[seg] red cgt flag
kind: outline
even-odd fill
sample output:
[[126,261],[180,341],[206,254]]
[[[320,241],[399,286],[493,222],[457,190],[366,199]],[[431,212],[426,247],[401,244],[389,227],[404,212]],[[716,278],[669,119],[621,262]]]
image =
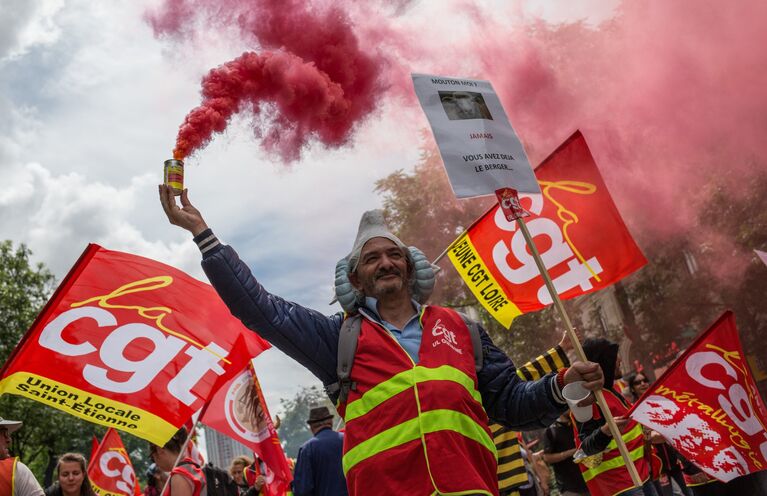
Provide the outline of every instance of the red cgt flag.
[[239,442],[253,450],[263,462],[265,466],[264,474],[267,484],[263,490],[265,496],[284,494],[288,490],[292,476],[283,450],[266,404],[263,393],[251,362],[250,364],[231,380],[216,391],[201,418],[202,423]]
[[[613,202],[581,133],[576,132],[535,169],[542,191],[541,195],[519,194],[524,209],[532,213],[525,222],[529,230],[561,298],[568,299],[604,288],[629,275],[646,264],[646,260],[629,233]],[[486,212],[455,241],[448,252],[449,258],[478,301],[507,329],[517,315],[542,309],[553,301],[516,222],[507,220],[501,208],[497,205]]]
[[750,372],[739,340],[734,315],[728,310],[687,349],[634,406],[629,414],[633,419],[663,435],[677,450],[711,476],[725,482],[737,477],[767,468],[767,413]]
[[213,392],[215,383],[242,369],[251,356],[235,345],[239,336],[248,334],[258,345],[258,351],[268,348],[268,344],[256,336],[233,317],[213,288],[172,267],[142,257],[109,250],[91,243],[68,274],[6,363],[0,375],[0,393],[16,394],[38,401],[89,421],[128,432],[162,446],[194,412],[199,410]]
[[104,496],[120,495],[125,496],[141,496],[141,492],[135,472],[127,452],[117,431],[109,428],[94,455],[88,468],[88,476],[97,495]]

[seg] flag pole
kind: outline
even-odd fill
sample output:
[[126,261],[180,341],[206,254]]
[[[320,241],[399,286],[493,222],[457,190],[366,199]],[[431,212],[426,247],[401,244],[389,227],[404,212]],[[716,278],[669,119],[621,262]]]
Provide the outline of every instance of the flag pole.
[[[493,205],[476,219],[468,226],[462,230],[452,242],[439,254],[431,264],[436,266],[436,265],[461,238],[475,225],[479,223],[483,218],[496,208],[496,205]],[[435,270],[435,272],[438,272],[440,268],[438,266]]]
[[436,266],[441,260],[441,259],[445,257],[448,252],[466,232],[466,230],[464,230],[433,260],[430,265]]
[[[522,217],[518,217],[517,222],[539,270],[560,316],[565,323],[568,336],[572,344],[577,357],[582,362],[588,361],[574,328],[560,298],[554,286],[548,271],[543,263],[539,252]],[[602,390],[594,391],[597,402],[603,414],[612,436],[627,467],[632,480],[636,487],[641,487],[643,483],[631,458],[621,433],[606,402]]]

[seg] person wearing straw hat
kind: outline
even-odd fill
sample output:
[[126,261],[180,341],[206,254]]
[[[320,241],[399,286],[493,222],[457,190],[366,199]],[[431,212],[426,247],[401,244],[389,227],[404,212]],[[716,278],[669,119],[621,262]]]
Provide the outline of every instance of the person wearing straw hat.
[[[426,304],[435,283],[433,267],[419,249],[407,246],[387,228],[381,210],[364,212],[351,251],[336,264],[335,294],[344,311],[327,316],[267,292],[231,247],[221,244],[183,190],[179,207],[169,187],[159,185],[160,200],[170,223],[190,231],[203,256],[202,268],[230,311],[252,330],[310,370],[322,382],[345,423],[343,466],[350,495],[367,495],[455,493],[497,495],[496,452],[488,426],[488,417],[518,430],[545,428],[567,409],[561,390],[567,382],[582,381],[592,391],[602,387],[603,373],[597,364],[578,362],[535,381],[522,382],[508,356],[499,349],[479,325],[451,309]],[[339,347],[339,335],[354,334],[351,365],[338,357],[347,357],[345,347]],[[593,402],[593,394],[582,403]]]
[[11,434],[21,428],[23,424],[21,421],[6,420],[0,417],[0,496],[44,496],[44,491],[29,468],[15,457],[10,457]]
[[344,475],[342,469],[342,460],[343,434],[333,430],[333,415],[326,406],[311,408],[307,422],[313,437],[303,444],[298,452],[293,481],[293,492],[295,496],[344,496],[348,494]]

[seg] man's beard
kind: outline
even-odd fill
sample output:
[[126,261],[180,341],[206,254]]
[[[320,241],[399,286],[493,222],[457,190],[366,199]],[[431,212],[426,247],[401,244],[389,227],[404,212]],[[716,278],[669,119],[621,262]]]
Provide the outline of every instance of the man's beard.
[[[387,296],[400,292],[405,284],[405,280],[400,270],[395,268],[387,270],[380,270],[375,273],[373,278],[365,289],[365,293],[379,300],[381,296]],[[378,283],[380,278],[392,275],[398,276],[396,284],[392,281],[386,281],[381,284]]]

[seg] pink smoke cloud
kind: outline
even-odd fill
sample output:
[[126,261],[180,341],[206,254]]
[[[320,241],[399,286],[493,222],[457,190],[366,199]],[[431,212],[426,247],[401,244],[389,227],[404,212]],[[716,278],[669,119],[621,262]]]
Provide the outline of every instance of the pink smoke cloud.
[[[407,1],[390,2],[388,11],[380,12],[381,3],[330,2],[205,0],[168,0],[157,13],[147,16],[157,35],[182,40],[194,35],[194,29],[211,29],[239,36],[248,48],[291,54],[298,65],[313,64],[317,71],[311,80],[327,89],[342,88],[343,111],[328,120],[287,112],[255,130],[265,147],[291,159],[299,157],[301,147],[315,139],[332,147],[347,144],[356,127],[388,99],[400,98],[413,114],[419,113],[409,82],[410,71],[489,79],[498,91],[515,128],[535,164],[576,129],[582,130],[628,225],[657,239],[680,231],[695,232],[705,187],[712,179],[726,178],[734,196],[767,161],[767,54],[758,43],[767,17],[767,4],[758,0],[745,0],[733,6],[709,0],[623,2],[607,20],[596,26],[579,21],[554,25],[525,15],[522,7],[512,3],[506,12],[476,3],[418,4],[416,9]],[[461,26],[469,26],[469,38],[453,37],[455,25],[440,25],[439,14],[458,11]],[[234,111],[259,109],[275,100],[240,100]],[[414,10],[428,13],[421,25],[406,22]],[[227,122],[222,113],[206,124],[215,131]],[[335,98],[326,92],[320,101],[331,102]]]
[[[695,225],[703,188],[714,178],[728,176],[746,182],[767,160],[767,91],[767,55],[754,40],[759,39],[767,16],[767,4],[754,0],[731,6],[712,1],[667,2],[647,0],[638,2],[624,2],[613,19],[593,28],[582,22],[552,26],[539,20],[520,25],[499,36],[477,37],[481,71],[498,89],[518,133],[522,136],[534,161],[538,161],[576,128],[582,129],[606,178],[625,213],[645,228],[662,235]],[[481,32],[500,32],[488,27],[486,15]]]
[[313,139],[331,148],[341,146],[349,140],[356,126],[375,110],[378,100],[386,91],[383,75],[387,64],[374,48],[362,49],[354,30],[354,24],[342,9],[331,5],[311,5],[294,0],[253,2],[190,0],[168,0],[158,11],[145,16],[157,36],[182,40],[195,36],[195,24],[202,22],[207,29],[236,29],[247,44],[270,51],[259,54],[251,51],[210,71],[202,80],[202,103],[187,116],[180,129],[174,155],[180,158],[185,157],[207,144],[216,132],[222,133],[233,114],[246,111],[263,116],[266,106],[271,117],[259,119],[254,129],[264,148],[289,161],[298,159],[303,147]]

